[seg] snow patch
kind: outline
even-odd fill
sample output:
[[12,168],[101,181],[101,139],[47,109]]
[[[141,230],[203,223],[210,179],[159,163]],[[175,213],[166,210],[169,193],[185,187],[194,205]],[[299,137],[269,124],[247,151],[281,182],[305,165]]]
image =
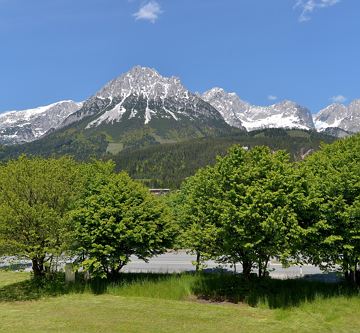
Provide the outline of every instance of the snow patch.
[[276,115],[272,115],[265,118],[254,120],[246,120],[242,119],[242,123],[245,128],[249,131],[266,128],[295,128],[304,129],[308,130],[310,128],[306,125],[302,124],[299,118],[295,116],[283,117],[282,113]]

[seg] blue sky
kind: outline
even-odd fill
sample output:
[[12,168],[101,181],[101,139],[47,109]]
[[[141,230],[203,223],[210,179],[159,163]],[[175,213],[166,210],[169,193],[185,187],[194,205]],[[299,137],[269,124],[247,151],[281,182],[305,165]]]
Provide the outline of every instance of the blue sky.
[[284,99],[294,100],[316,112],[334,99],[347,102],[360,97],[360,0],[159,0],[155,1],[123,0],[0,0],[0,112],[8,110],[30,108],[64,99],[83,100],[93,94],[108,81],[138,64],[155,68],[162,74],[179,76],[186,87],[193,91],[201,92],[218,85],[229,91],[235,91],[241,98],[254,104],[265,105]]

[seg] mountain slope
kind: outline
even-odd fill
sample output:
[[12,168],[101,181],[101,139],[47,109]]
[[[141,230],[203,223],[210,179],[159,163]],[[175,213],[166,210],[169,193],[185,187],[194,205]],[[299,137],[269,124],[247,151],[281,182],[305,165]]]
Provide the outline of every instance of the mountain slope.
[[241,100],[235,93],[227,93],[221,88],[214,88],[204,93],[201,97],[210,104],[218,110],[228,124],[235,127],[243,127],[241,119],[241,114],[245,113],[251,106],[250,104],[246,102]]
[[154,187],[177,188],[185,178],[194,174],[196,170],[210,164],[214,164],[216,160],[216,156],[225,154],[231,145],[238,144],[249,148],[259,145],[265,145],[274,150],[284,149],[291,155],[292,159],[297,160],[301,159],[308,154],[320,148],[321,142],[330,143],[337,139],[324,134],[320,134],[314,131],[277,129],[265,129],[251,132],[241,132],[237,134],[221,137],[203,138],[179,143],[167,144],[128,151],[124,151],[114,156],[108,157],[116,161],[117,169],[127,171],[132,177],[140,180],[149,186]]
[[202,137],[228,134],[235,130],[225,122],[220,113],[208,103],[186,89],[176,77],[169,78],[163,77],[153,69],[138,66],[110,82],[82,104],[80,109],[70,114],[62,123],[59,129],[32,143],[7,149],[8,154],[15,156],[20,153],[32,153],[53,154],[58,152],[78,155],[80,147],[84,145],[84,152],[93,151],[96,156],[103,154],[104,150],[110,153],[116,153],[122,150],[140,148],[155,144],[177,142]]
[[348,107],[342,104],[332,104],[325,108],[320,111],[315,117],[315,123],[317,130],[321,131],[327,128],[339,128],[345,131],[356,133],[356,132],[360,132],[360,98],[350,103]]
[[0,144],[14,144],[34,141],[35,140],[41,137],[51,130],[57,129],[69,115],[77,111],[82,107],[82,103],[77,103],[73,101],[61,101],[50,105],[49,105],[27,110],[17,111],[12,111],[0,114]]
[[106,134],[110,142],[109,150],[130,148],[165,142],[175,142],[188,139],[227,132],[231,130],[218,111],[208,103],[186,89],[176,77],[165,78],[153,69],[137,66],[106,85],[92,97],[86,101],[81,109],[71,115],[64,121],[63,126],[66,126],[81,122],[81,127],[84,132],[91,133],[101,132]]
[[255,106],[243,101],[234,93],[228,93],[220,88],[214,88],[202,94],[202,98],[218,109],[228,124],[237,127],[239,123],[249,131],[265,128],[289,128],[310,129],[314,129],[314,125],[311,113],[309,110],[291,101],[285,101],[269,106]]

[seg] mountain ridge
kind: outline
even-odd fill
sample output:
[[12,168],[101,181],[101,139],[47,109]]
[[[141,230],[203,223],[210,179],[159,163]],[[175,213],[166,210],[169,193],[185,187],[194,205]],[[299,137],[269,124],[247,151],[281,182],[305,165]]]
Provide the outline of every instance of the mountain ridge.
[[316,128],[321,131],[329,127],[334,128],[339,128],[346,131],[354,133],[360,132],[360,99],[355,99],[347,106],[343,104],[338,103],[334,103],[319,111],[314,117]]
[[68,116],[82,107],[82,102],[75,102],[71,100],[64,100],[47,105],[35,108],[16,111],[9,111],[0,114],[0,144],[16,144],[33,141],[38,139],[47,134],[47,132],[58,129],[62,123]]
[[315,128],[310,110],[292,101],[286,100],[280,102],[269,106],[256,106],[242,100],[240,98],[236,93],[229,93],[221,88],[216,87],[204,93],[202,97],[216,108],[217,108],[227,122],[231,125],[236,127],[239,123],[242,125],[249,131],[265,128],[295,128],[311,130]]
[[84,102],[62,101],[47,106],[21,111],[14,111],[0,114],[0,144],[18,144],[38,140],[45,136],[72,126],[86,133],[101,132],[117,145],[121,141],[129,141],[129,137],[137,137],[135,146],[151,143],[174,142],[186,139],[205,136],[216,133],[231,132],[233,128],[250,131],[267,128],[293,128],[322,131],[342,136],[360,131],[360,100],[353,101],[348,107],[341,104],[333,104],[313,115],[310,110],[293,101],[286,100],[267,106],[257,106],[244,101],[235,93],[229,93],[221,88],[213,88],[202,94],[193,93],[183,86],[179,78],[162,76],[153,68],[135,66],[127,72],[110,81]]

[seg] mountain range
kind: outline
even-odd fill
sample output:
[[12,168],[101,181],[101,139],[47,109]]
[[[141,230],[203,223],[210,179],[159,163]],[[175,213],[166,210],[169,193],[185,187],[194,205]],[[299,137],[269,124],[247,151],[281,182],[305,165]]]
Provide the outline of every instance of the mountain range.
[[78,103],[68,100],[70,101],[61,101],[50,105],[22,111],[13,111],[2,113],[0,115],[0,143],[5,144],[14,144],[33,141],[40,138],[48,132],[60,127],[66,118],[78,110],[82,107],[82,103]]
[[184,87],[178,78],[161,76],[155,69],[137,66],[110,82],[84,102],[64,101],[29,110],[7,112],[0,114],[0,144],[7,145],[43,140],[54,141],[58,138],[76,137],[78,141],[82,137],[101,136],[101,140],[107,141],[107,151],[113,154],[130,147],[142,147],[153,144],[169,143],[215,135],[225,135],[238,131],[251,131],[267,128],[293,128],[306,130],[323,131],[332,135],[341,136],[360,131],[360,100],[355,100],[348,106],[340,104],[332,104],[314,115],[305,107],[291,101],[284,101],[268,106],[256,106],[242,100],[234,93],[229,93],[220,88],[214,88],[202,94],[193,93]]
[[294,102],[286,100],[276,104],[268,106],[258,106],[252,105],[242,100],[234,93],[228,93],[220,88],[213,88],[202,95],[203,99],[215,107],[221,114],[227,123],[236,127],[243,126],[249,131],[266,128],[294,128],[311,130],[315,128],[311,112],[306,108]]

